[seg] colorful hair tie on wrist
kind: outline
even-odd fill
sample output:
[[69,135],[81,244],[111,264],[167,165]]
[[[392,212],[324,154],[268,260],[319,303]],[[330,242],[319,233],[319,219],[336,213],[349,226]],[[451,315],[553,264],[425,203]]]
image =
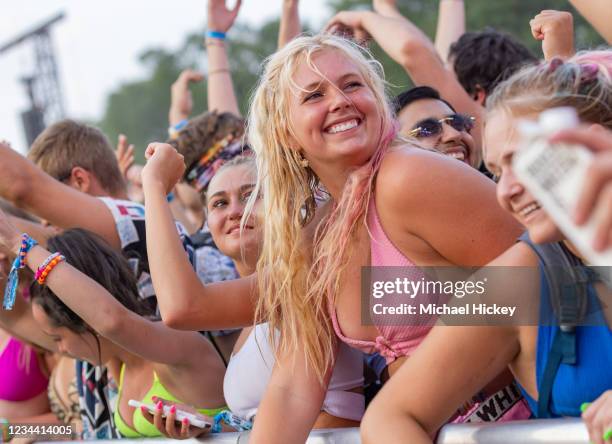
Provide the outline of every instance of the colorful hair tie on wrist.
[[50,273],[60,262],[65,261],[65,257],[58,252],[56,252],[49,256],[38,269],[35,275],[35,279],[40,285],[44,285],[46,281],[47,277]]
[[225,40],[226,38],[226,34],[222,32],[218,31],[214,31],[208,30],[210,31],[206,31],[205,36],[207,38],[212,38],[221,40]]
[[38,243],[32,238],[25,233],[22,235],[22,239],[19,251],[11,267],[8,277],[4,295],[3,308],[10,311],[14,305],[16,295],[16,291],[19,283],[18,271],[26,267],[26,259],[27,253]]

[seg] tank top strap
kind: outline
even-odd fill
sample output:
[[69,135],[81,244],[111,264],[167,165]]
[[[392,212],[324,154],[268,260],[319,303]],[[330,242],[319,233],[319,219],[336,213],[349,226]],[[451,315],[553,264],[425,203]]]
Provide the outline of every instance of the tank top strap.
[[378,213],[374,196],[372,196],[368,205],[367,222],[370,238],[371,266],[410,266],[414,265],[392,242],[384,230]]

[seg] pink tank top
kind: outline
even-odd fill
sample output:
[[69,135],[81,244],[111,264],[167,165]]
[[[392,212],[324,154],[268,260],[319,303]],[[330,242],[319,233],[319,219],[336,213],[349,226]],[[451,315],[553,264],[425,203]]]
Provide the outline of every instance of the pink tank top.
[[[399,357],[408,356],[422,341],[432,327],[432,319],[425,319],[415,322],[411,321],[409,325],[393,325],[398,323],[398,316],[388,317],[380,315],[374,317],[373,321],[377,328],[379,334],[374,341],[353,339],[344,336],[340,328],[337,317],[335,307],[330,305],[330,314],[336,335],[345,343],[366,353],[372,353],[377,352],[386,359],[387,365]],[[399,251],[392,243],[382,228],[376,208],[374,198],[372,198],[368,207],[367,222],[370,231],[371,267],[402,267],[402,275],[411,280],[418,281],[424,277],[424,273]],[[432,298],[428,295],[417,295],[421,302],[425,297]]]
[[35,351],[18,340],[11,337],[0,356],[0,399],[3,400],[16,402],[25,401],[33,398],[46,390],[48,383],[48,378],[44,375],[39,366],[38,359]]

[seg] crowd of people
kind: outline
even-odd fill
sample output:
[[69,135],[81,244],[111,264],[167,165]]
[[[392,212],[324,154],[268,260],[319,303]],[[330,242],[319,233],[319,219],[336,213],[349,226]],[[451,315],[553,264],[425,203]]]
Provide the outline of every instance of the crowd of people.
[[[520,124],[556,107],[572,107],[581,124],[552,135],[550,143],[582,144],[595,156],[572,214],[576,224],[594,223],[593,247],[600,252],[612,247],[612,51],[608,46],[575,52],[570,12],[544,10],[529,23],[534,38],[542,41],[542,55],[532,54],[518,39],[492,29],[465,33],[465,7],[462,0],[441,0],[435,43],[399,11],[394,0],[374,0],[372,10],[340,11],[319,34],[302,35],[297,0],[283,0],[278,50],[266,59],[245,119],[241,115],[232,82],[227,37],[242,3],[228,9],[224,0],[209,0],[206,32],[208,112],[192,117],[191,85],[203,81],[203,74],[187,68],[170,88],[169,138],[147,146],[145,166],[134,165],[134,148],[122,134],[115,150],[100,129],[69,119],[52,124],[39,135],[24,158],[5,143],[0,144],[0,289],[4,297],[0,318],[0,417],[3,424],[34,423],[78,424],[76,436],[85,440],[150,437],[182,439],[207,434],[250,430],[249,443],[304,443],[312,429],[359,427],[362,443],[431,443],[444,424],[582,416],[592,443],[612,443],[612,289],[514,173],[513,158],[522,145]],[[393,266],[414,281],[426,279],[426,267],[533,268],[539,278],[512,283],[510,298],[532,301],[536,319],[557,319],[522,325],[445,325],[423,316],[415,322],[393,322],[386,316],[363,319],[362,269]],[[387,93],[382,66],[367,50],[371,38],[404,70],[416,86],[391,99]],[[602,1],[571,0],[578,11],[612,44],[612,9]],[[548,278],[547,269],[562,265],[582,273],[569,283]],[[575,316],[567,322],[568,287]],[[488,401],[506,399],[493,414]],[[422,292],[414,296],[425,302],[433,296]]]

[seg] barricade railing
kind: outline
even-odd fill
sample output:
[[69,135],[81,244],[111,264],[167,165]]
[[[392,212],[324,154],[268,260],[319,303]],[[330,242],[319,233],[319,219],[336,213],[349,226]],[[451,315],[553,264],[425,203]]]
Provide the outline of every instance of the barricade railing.
[[[561,419],[518,421],[504,423],[478,423],[447,425],[442,429],[435,444],[589,444],[588,434],[583,422],[578,418],[565,418]],[[329,429],[312,431],[306,444],[360,444],[359,428],[343,428],[341,429]],[[242,433],[224,433],[183,441],[186,444],[249,444],[249,432]],[[137,440],[139,444],[160,443],[158,439]],[[95,443],[104,444],[103,440]]]

